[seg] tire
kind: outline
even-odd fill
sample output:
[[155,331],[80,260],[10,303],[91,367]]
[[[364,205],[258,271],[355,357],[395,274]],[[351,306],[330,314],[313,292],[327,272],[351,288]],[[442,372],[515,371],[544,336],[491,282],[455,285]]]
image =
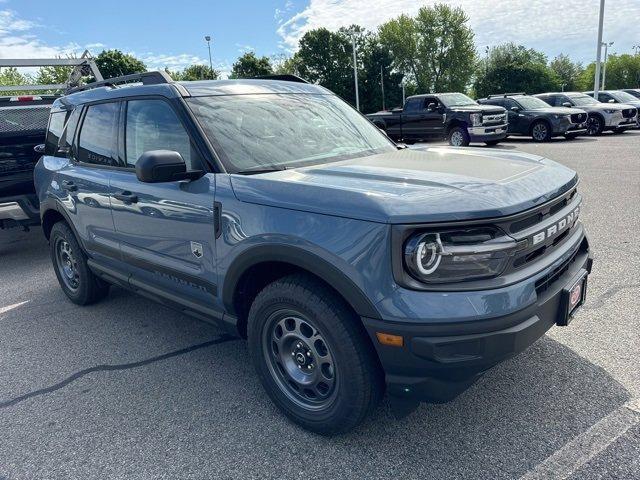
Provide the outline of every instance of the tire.
[[491,141],[486,141],[485,144],[489,146],[494,146],[500,143],[500,140],[489,140]]
[[259,378],[270,398],[288,418],[305,429],[323,435],[333,435],[349,431],[361,422],[379,402],[384,390],[383,376],[375,351],[359,321],[340,297],[324,284],[305,274],[294,274],[275,281],[264,288],[254,300],[249,312],[247,330],[250,355]]
[[449,145],[454,146],[468,146],[470,142],[470,138],[467,129],[460,126],[456,126],[449,130],[448,139]]
[[577,138],[578,136],[578,134],[565,134],[565,139],[568,140],[573,140]]
[[539,142],[548,142],[551,138],[551,129],[548,123],[540,120],[533,123],[531,127],[531,135],[534,141]]
[[621,134],[625,132],[627,130],[623,128],[615,128],[613,131],[614,134]]
[[604,122],[602,118],[597,115],[590,115],[587,120],[587,135],[594,136],[602,134],[604,127]]
[[73,232],[65,222],[60,221],[53,225],[50,235],[50,252],[54,269],[62,290],[73,303],[80,305],[87,305],[95,302],[105,297],[109,290],[109,284],[95,276],[88,267],[86,255],[80,246]]

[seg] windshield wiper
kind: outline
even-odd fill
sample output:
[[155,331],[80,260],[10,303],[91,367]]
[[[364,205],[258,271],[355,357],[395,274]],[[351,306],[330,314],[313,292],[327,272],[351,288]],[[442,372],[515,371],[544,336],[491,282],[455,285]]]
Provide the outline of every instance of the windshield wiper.
[[269,165],[271,166],[264,166],[258,167],[242,170],[234,173],[244,175],[250,175],[257,174],[274,172],[279,171],[283,171],[287,169],[287,167],[283,166]]

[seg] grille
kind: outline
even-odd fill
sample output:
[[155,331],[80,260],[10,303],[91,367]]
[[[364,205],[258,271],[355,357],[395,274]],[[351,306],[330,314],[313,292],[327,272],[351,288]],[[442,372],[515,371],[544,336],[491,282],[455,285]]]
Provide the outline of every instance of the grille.
[[493,125],[504,124],[505,122],[506,115],[503,113],[499,114],[488,114],[483,115],[483,125]]
[[574,123],[584,123],[587,119],[587,114],[585,113],[580,113],[578,114],[572,114],[571,117],[571,122]]
[[7,133],[33,131],[45,131],[46,129],[50,110],[50,106],[19,106],[15,107],[6,107],[0,108],[0,133]]
[[551,285],[568,270],[575,260],[578,254],[585,247],[583,242],[576,250],[563,264],[553,270],[543,277],[537,280],[535,284],[535,289],[537,294],[539,295],[548,289],[550,285]]
[[632,118],[636,116],[637,110],[634,108],[630,109],[624,109],[622,112],[623,116],[626,118]]

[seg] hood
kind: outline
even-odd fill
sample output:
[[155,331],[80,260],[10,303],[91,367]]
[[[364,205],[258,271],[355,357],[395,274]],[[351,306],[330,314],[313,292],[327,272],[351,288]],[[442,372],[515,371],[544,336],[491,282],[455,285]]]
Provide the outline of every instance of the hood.
[[631,108],[636,108],[633,106],[628,104],[612,103],[606,103],[600,102],[599,104],[593,105],[589,105],[581,106],[580,108],[586,111],[601,111],[605,109],[620,111]]
[[494,105],[484,105],[476,104],[474,105],[466,105],[456,106],[450,107],[450,110],[457,112],[481,112],[487,114],[497,114],[504,113],[507,111],[502,107]]
[[291,209],[385,223],[422,223],[490,218],[514,214],[537,206],[567,191],[577,183],[577,174],[568,168],[537,155],[491,150],[490,154],[483,150],[471,148],[434,147],[423,149],[406,149],[327,164],[247,176],[230,175],[234,191],[240,201]]
[[550,114],[565,115],[569,115],[585,113],[586,111],[578,108],[566,107],[550,107],[552,106],[533,110],[533,111],[538,112],[542,112]]

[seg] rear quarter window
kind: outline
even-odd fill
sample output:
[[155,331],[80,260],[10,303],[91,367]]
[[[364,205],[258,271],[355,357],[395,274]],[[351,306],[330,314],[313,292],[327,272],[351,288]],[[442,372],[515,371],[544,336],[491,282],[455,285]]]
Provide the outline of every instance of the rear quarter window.
[[66,114],[66,112],[55,112],[50,115],[49,124],[45,140],[45,155],[55,155],[64,126]]

